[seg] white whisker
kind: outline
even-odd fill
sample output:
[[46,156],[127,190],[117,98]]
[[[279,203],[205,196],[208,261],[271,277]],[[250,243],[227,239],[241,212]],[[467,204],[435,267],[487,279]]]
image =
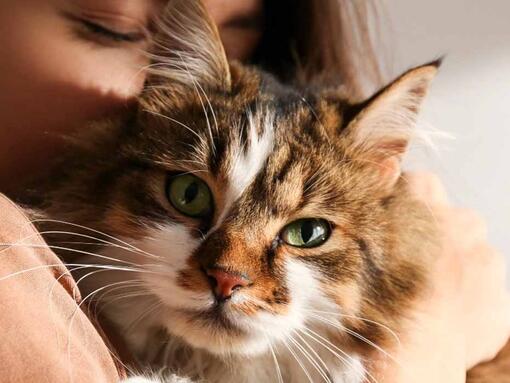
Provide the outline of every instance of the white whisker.
[[137,318],[131,322],[126,330],[128,332],[135,328],[141,321],[147,317],[152,314],[162,306],[162,303],[159,301],[157,301],[146,310]]
[[311,314],[311,316],[322,322],[330,325],[353,336],[371,346],[379,351],[396,363],[399,364],[398,360],[381,347],[373,342],[362,335],[342,325],[315,314]]
[[305,348],[299,344],[299,342],[292,337],[288,338],[297,348],[309,362],[317,371],[326,382],[331,383],[331,381],[328,376],[322,368],[315,360]]
[[146,254],[150,256],[155,256],[142,250],[127,242],[108,234],[96,229],[91,228],[86,226],[70,222],[60,220],[43,218],[39,218],[30,221],[30,223],[45,222],[57,223],[71,226],[83,229],[92,232],[99,234],[107,238],[109,238],[135,250],[138,252]]
[[342,317],[349,318],[362,321],[368,323],[376,325],[387,331],[394,338],[400,347],[401,342],[399,337],[396,332],[389,327],[379,322],[358,316],[354,315],[350,315],[337,312],[333,312],[318,310],[307,309],[306,311],[322,314],[327,314],[331,315],[335,317]]
[[299,338],[315,357],[318,363],[322,365],[321,372],[323,370],[324,376],[323,376],[326,381],[327,382],[332,383],[329,372],[329,369],[326,364],[323,360],[308,342],[302,337],[298,331],[295,331],[295,335],[299,337]]
[[[216,149],[213,135],[211,126],[206,108],[203,100],[200,94],[199,87],[201,88],[199,84],[196,80],[191,74],[184,59],[180,53],[179,56],[185,68],[185,70],[189,77],[193,85],[198,97],[203,110],[204,115],[206,120],[206,124],[208,128],[208,132],[210,137],[211,149],[212,153],[216,155]],[[204,92],[206,99],[208,99]],[[214,113],[213,114],[213,115],[216,120]],[[212,105],[211,108],[212,111]]]
[[276,354],[274,350],[274,348],[267,336],[266,335],[266,340],[268,344],[271,355],[275,365],[277,375],[278,383],[283,383],[283,379],[281,371]]
[[[308,328],[300,330],[302,334],[307,336],[313,340],[332,353],[336,357],[345,364],[351,368],[354,368],[352,357],[344,351],[334,344],[316,332]],[[374,383],[378,381],[367,371],[365,371],[366,375],[371,378]]]
[[12,243],[0,243],[0,246],[17,247],[23,247],[37,249],[45,249],[60,250],[72,252],[84,255],[88,255],[102,259],[134,266],[141,266],[132,262],[131,262],[110,257],[82,250],[67,247],[42,244],[34,244]]
[[[146,273],[151,273],[150,271],[125,267],[121,267],[109,265],[87,264],[66,264],[66,266],[77,266],[85,268],[85,267],[106,269],[114,271],[139,272]],[[0,277],[0,282],[8,279],[28,272],[46,269],[56,267],[62,267],[63,263],[58,263],[54,264],[43,265],[37,266],[15,272],[2,277]]]
[[144,110],[147,112],[154,115],[165,119],[175,123],[186,129],[200,140],[202,140],[202,137],[196,132],[187,125],[173,118],[151,110]]
[[125,282],[124,280],[120,282],[115,282],[101,287],[93,291],[86,296],[81,301],[74,310],[69,323],[67,331],[68,335],[67,340],[68,338],[67,347],[67,357],[69,368],[69,376],[72,383],[73,379],[72,370],[71,347],[71,343],[72,327],[76,316],[80,311],[81,306],[91,297],[95,294],[108,288]]
[[88,235],[80,233],[64,231],[52,230],[48,230],[46,231],[42,231],[38,233],[42,235],[51,234],[55,234],[70,235],[88,239],[95,240],[99,243],[96,244],[108,245],[109,247],[113,247],[130,252],[141,255],[146,257],[155,258],[161,258],[153,254],[148,253],[144,251],[140,251],[131,247],[123,246],[103,239]]
[[128,279],[130,280],[122,281],[126,283],[124,283],[107,290],[102,293],[94,298],[94,316],[97,317],[101,314],[106,306],[113,302],[117,300],[115,294],[113,299],[108,299],[108,301],[104,303],[101,303],[102,300],[106,298],[106,296],[110,295],[118,290],[123,290],[133,288],[139,288],[145,286],[146,282],[141,280],[135,279]]
[[301,368],[302,370],[305,374],[309,381],[309,383],[314,383],[312,378],[310,374],[306,368],[303,363],[285,340],[282,340],[283,343],[289,351]]

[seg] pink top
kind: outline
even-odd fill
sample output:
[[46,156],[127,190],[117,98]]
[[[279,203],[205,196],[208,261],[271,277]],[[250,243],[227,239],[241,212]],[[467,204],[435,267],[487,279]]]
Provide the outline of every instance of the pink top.
[[88,382],[118,382],[120,377],[113,359],[103,339],[90,320],[77,306],[80,299],[75,283],[69,272],[56,255],[47,248],[44,241],[19,207],[0,194],[0,326],[2,337],[0,344],[0,380],[4,382]]

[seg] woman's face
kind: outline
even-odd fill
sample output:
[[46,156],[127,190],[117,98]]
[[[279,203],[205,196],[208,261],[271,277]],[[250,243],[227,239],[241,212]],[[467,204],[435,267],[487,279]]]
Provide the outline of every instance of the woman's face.
[[[144,81],[142,68],[148,64],[143,54],[148,42],[144,32],[167,2],[160,0],[24,0],[0,2],[0,132],[3,144],[0,153],[0,185],[5,182],[6,175],[22,172],[28,167],[43,163],[56,144],[55,136],[82,126],[84,121],[93,119],[122,106],[140,91]],[[245,59],[250,56],[257,43],[260,33],[257,21],[261,12],[261,0],[204,0],[205,4],[219,27],[228,55],[232,58]]]

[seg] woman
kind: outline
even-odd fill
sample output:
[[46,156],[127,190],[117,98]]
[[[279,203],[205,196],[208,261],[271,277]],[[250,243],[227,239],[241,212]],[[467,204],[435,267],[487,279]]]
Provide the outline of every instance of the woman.
[[[144,80],[142,68],[147,63],[141,51],[149,48],[146,32],[166,2],[159,0],[28,0],[21,2],[1,2],[0,7],[0,23],[4,33],[0,34],[0,108],[2,147],[0,154],[0,191],[13,195],[25,178],[43,169],[51,158],[59,152],[59,135],[81,128],[86,121],[122,108],[141,91]],[[411,174],[409,181],[416,196],[429,204],[438,218],[443,234],[443,253],[435,267],[435,293],[429,300],[420,302],[400,348],[392,351],[403,363],[374,363],[374,373],[381,382],[463,382],[466,368],[493,357],[504,344],[510,332],[508,295],[504,288],[502,257],[487,245],[483,222],[471,213],[449,207],[440,183],[432,176]],[[360,99],[379,79],[378,66],[367,32],[368,10],[363,2],[332,0],[268,1],[264,5],[261,0],[205,0],[206,5],[218,25],[229,56],[236,59],[258,63],[286,80],[294,78],[298,67],[301,81],[324,81],[341,83]],[[76,308],[75,286],[69,277],[56,278],[66,270],[53,253],[42,249],[10,248],[2,251],[0,278],[16,271],[34,267],[41,271],[3,280],[0,284],[0,326],[4,331],[4,341],[0,346],[0,378],[13,382],[67,380],[72,368],[74,381],[117,381],[123,374],[123,368],[117,368],[105,345],[87,317]],[[33,230],[13,204],[1,198],[0,243],[15,242],[22,235],[34,235]],[[69,337],[79,346],[67,354],[60,345]],[[68,332],[69,317],[75,315],[72,334]],[[30,356],[30,365],[23,356]]]

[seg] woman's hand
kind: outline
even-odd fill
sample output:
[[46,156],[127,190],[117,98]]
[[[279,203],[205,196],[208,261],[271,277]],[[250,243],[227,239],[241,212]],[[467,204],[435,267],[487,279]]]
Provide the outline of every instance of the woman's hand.
[[436,259],[431,278],[431,293],[417,304],[413,317],[414,321],[408,325],[401,334],[402,346],[393,351],[400,365],[390,362],[378,364],[379,370],[374,372],[382,382],[444,382],[453,383],[465,381],[465,371],[480,362],[492,359],[505,344],[510,336],[510,296],[505,285],[505,261],[501,254],[488,245],[485,225],[482,219],[472,211],[449,206],[445,191],[439,180],[434,175],[419,173],[406,175],[411,189],[415,196],[430,207],[437,221],[442,238],[441,243],[441,253]]

